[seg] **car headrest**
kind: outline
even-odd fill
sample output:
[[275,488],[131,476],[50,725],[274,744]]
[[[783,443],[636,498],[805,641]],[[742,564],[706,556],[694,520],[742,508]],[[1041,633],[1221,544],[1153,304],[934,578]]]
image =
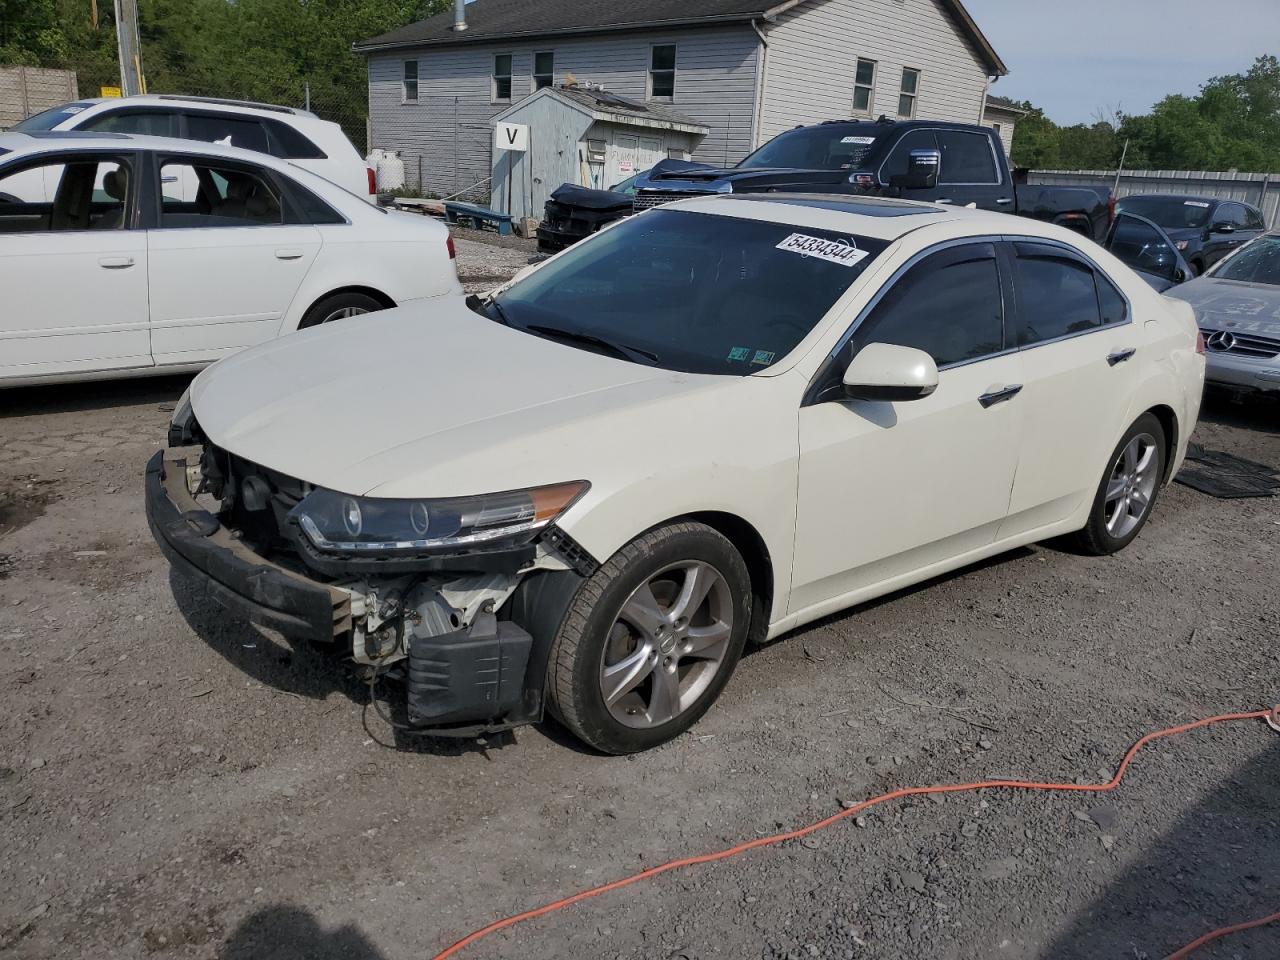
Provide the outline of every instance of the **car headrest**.
[[122,201],[126,198],[127,178],[123,170],[112,170],[105,174],[103,181],[103,190],[112,200]]

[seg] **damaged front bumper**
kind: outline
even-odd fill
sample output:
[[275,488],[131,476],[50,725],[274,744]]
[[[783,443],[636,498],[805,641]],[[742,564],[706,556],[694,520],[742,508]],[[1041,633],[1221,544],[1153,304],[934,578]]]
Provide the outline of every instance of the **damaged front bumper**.
[[408,724],[423,733],[459,736],[504,729],[542,719],[545,677],[550,646],[563,614],[582,580],[583,557],[572,553],[573,544],[558,530],[548,530],[547,544],[575,565],[546,558],[519,571],[442,570],[437,563],[412,572],[401,567],[381,577],[362,571],[324,583],[325,567],[316,578],[261,554],[196,500],[191,487],[199,488],[199,470],[177,451],[159,452],[149,461],[146,476],[146,511],[153,536],[174,567],[203,583],[214,600],[227,609],[286,634],[344,648],[365,676],[384,675],[403,681]]

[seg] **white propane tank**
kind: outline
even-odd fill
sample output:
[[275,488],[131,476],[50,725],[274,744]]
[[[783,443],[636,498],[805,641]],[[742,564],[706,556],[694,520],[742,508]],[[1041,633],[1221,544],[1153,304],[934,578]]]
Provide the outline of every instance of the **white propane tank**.
[[379,191],[388,191],[402,188],[405,184],[405,166],[397,151],[384,151],[377,164],[376,170],[377,184]]
[[376,174],[379,163],[385,154],[385,151],[381,148],[373,148],[366,158],[366,165],[374,170]]

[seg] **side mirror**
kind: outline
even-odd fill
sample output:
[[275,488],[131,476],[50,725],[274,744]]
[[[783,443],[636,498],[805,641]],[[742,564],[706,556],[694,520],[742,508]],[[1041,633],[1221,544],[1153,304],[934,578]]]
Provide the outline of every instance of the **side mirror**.
[[1232,222],[1217,222],[1211,227],[1213,233],[1229,234],[1235,232],[1236,228]]
[[941,151],[935,149],[915,149],[910,151],[907,172],[901,179],[899,186],[909,189],[935,189],[938,183],[942,159]]
[[1181,267],[1176,267],[1173,273],[1173,278],[1174,282],[1179,284],[1185,282],[1188,278],[1186,271]]
[[914,348],[882,343],[871,343],[861,349],[848,366],[842,379],[846,398],[888,402],[917,400],[931,395],[938,387],[938,372],[935,362],[929,354]]

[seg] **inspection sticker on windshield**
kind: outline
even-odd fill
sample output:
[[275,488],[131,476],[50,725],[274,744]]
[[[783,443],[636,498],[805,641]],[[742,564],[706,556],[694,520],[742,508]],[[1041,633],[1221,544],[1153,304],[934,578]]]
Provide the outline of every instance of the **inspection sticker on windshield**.
[[1211,204],[1208,202],[1188,200],[1189,201],[1184,201],[1184,205],[1193,207],[1204,208],[1208,208]]
[[869,145],[875,142],[875,137],[857,136],[846,136],[841,141],[842,144],[848,144]]
[[869,254],[851,245],[798,233],[794,233],[777,245],[777,249],[814,257],[846,266],[854,266]]
[[729,351],[728,358],[729,361],[745,361],[749,358],[751,351],[749,347],[734,347]]

